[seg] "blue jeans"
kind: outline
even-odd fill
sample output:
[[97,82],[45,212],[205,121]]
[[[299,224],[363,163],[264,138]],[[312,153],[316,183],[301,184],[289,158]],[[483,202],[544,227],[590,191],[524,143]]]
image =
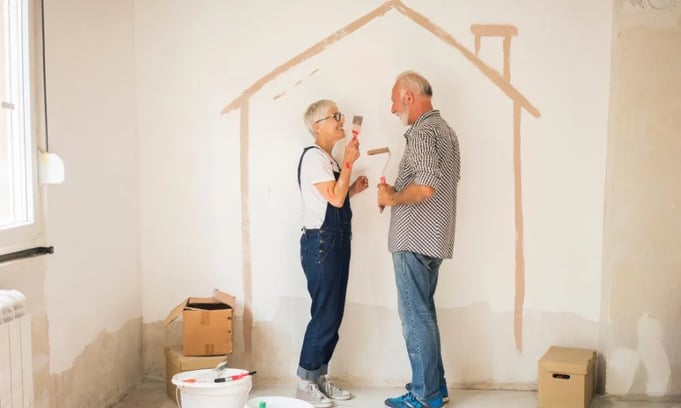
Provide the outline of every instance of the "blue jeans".
[[322,227],[318,229],[304,231],[300,240],[301,262],[307,281],[307,286],[311,299],[311,318],[307,326],[302,347],[297,374],[300,378],[307,380],[316,380],[319,376],[327,374],[329,362],[339,339],[338,332],[343,318],[349,273],[351,232],[347,229],[334,230]]
[[440,336],[434,300],[434,294],[437,286],[439,271],[442,259],[406,251],[393,252],[393,260],[398,299],[398,309],[402,327],[402,333],[405,340],[412,371],[411,386],[411,393],[420,400],[426,401],[440,396],[440,387],[445,384],[443,364],[441,354]]

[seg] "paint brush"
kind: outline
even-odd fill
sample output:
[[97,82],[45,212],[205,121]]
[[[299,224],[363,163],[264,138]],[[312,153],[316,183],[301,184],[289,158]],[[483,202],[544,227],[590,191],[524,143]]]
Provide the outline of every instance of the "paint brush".
[[216,378],[211,378],[204,376],[197,378],[189,378],[182,380],[182,382],[189,383],[209,383],[211,382],[218,383],[234,381],[256,374],[256,371],[251,371],[249,372],[245,372],[225,377],[220,376]]
[[228,368],[228,362],[226,357],[225,360],[218,364],[218,365],[212,370],[216,372],[216,378],[219,378],[224,370]]
[[247,372],[230,376],[217,378],[213,381],[217,383],[220,382],[226,382],[238,380],[248,376],[252,376],[252,375],[256,374],[256,371],[249,371],[251,372]]
[[[385,173],[386,168],[389,161],[391,157],[390,151],[388,147],[384,147],[382,148],[373,149],[367,151],[367,155],[371,156],[381,154],[388,154],[388,157],[385,162],[381,175],[380,180],[381,184],[386,184]],[[379,211],[382,213],[385,207],[379,204]]]
[[[356,140],[361,130],[361,129],[363,118],[362,116],[354,115],[352,121],[352,136],[353,134],[352,141]],[[345,167],[349,169],[350,168],[350,164],[346,162]]]
[[361,130],[362,122],[363,122],[363,118],[362,116],[354,115],[352,121],[352,130],[353,140],[357,138]]
[[227,368],[228,366],[228,362],[226,358],[225,360],[218,364],[214,369],[214,371],[219,372],[220,372]]

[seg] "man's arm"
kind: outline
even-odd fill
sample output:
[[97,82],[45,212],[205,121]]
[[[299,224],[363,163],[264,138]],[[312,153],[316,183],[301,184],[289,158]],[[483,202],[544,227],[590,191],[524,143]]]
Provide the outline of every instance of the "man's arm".
[[425,201],[435,193],[435,189],[431,186],[416,184],[412,182],[399,192],[395,191],[394,187],[386,184],[378,184],[378,204],[385,206],[406,205],[413,204]]

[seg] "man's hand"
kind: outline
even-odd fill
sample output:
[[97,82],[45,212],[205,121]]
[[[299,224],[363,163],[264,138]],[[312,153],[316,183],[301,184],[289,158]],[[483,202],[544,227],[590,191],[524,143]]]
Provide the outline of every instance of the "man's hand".
[[377,200],[379,207],[402,205],[409,205],[421,202],[427,200],[435,193],[435,189],[430,186],[416,184],[412,182],[403,189],[398,192],[390,185],[382,183],[378,185]]
[[393,186],[385,183],[381,183],[377,185],[377,203],[381,209],[387,206],[394,206],[395,204],[394,196],[396,192]]

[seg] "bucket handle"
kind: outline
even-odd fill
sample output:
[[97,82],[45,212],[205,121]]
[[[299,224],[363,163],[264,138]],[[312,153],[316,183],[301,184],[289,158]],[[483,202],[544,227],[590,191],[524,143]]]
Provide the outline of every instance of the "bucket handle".
[[182,408],[182,405],[180,401],[180,391],[179,387],[176,387],[175,393],[176,395],[176,403],[178,407],[178,408]]

